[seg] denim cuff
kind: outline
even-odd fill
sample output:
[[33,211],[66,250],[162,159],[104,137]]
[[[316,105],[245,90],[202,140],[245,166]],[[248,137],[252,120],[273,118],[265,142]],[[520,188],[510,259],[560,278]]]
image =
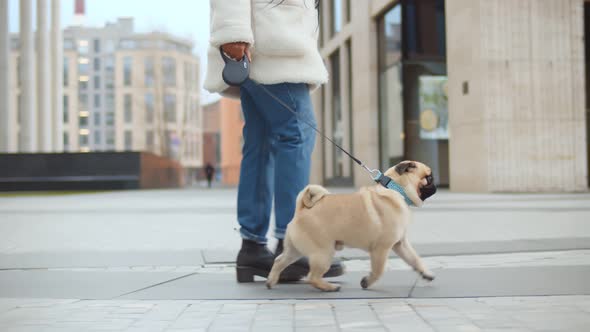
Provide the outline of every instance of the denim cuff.
[[275,233],[275,238],[281,240],[285,238],[285,236],[286,230],[276,229],[275,228],[274,235]]
[[267,243],[267,239],[266,237],[262,237],[252,234],[242,227],[240,229],[240,234],[242,238],[243,239],[252,241],[256,242],[260,244],[265,244]]

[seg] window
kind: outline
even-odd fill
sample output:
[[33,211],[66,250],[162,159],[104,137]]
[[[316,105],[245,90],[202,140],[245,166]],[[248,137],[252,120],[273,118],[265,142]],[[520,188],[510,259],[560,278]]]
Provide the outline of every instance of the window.
[[350,22],[351,18],[351,0],[346,0],[346,21],[347,23]]
[[105,70],[108,72],[114,72],[114,58],[111,56],[109,56],[104,59]]
[[100,62],[100,58],[94,58],[94,65],[93,67],[94,71],[100,71],[100,67],[101,63]]
[[88,105],[89,107],[88,100],[88,95],[86,94],[80,94],[78,95],[79,109],[81,111],[88,111]]
[[[20,89],[21,85],[21,69],[20,71],[21,63],[21,58],[22,57],[18,56],[16,58],[16,75],[17,85]],[[65,62],[64,63],[65,65]]]
[[94,134],[94,144],[96,145],[100,145],[101,143],[101,135],[100,131],[95,131]]
[[164,57],[162,60],[163,75],[164,79],[164,84],[167,86],[176,86],[176,62],[174,58],[168,57]]
[[106,135],[106,144],[111,146],[114,145],[115,141],[115,134],[113,130],[107,130]]
[[130,124],[132,121],[132,95],[130,94],[125,94],[124,97],[124,119],[125,123]]
[[379,44],[381,48],[381,52],[380,66],[383,68],[393,65],[401,61],[402,53],[402,19],[401,6],[397,5],[383,16],[383,18],[379,23],[378,29],[380,33]]
[[114,110],[114,98],[113,94],[110,94],[110,93],[106,95],[105,100],[105,110],[113,112]]
[[166,94],[164,97],[164,109],[165,121],[171,123],[176,122],[176,96],[172,94]]
[[148,130],[146,133],[146,146],[148,149],[152,149],[154,145],[154,134],[153,130]]
[[113,90],[114,88],[114,79],[112,74],[109,74],[105,75],[105,88],[109,90]]
[[22,94],[18,94],[17,103],[17,123],[20,125],[22,122],[22,118],[21,120],[22,114]]
[[99,127],[101,124],[101,113],[95,112],[93,116],[94,116],[94,126]]
[[88,41],[86,40],[79,40],[78,43],[78,52],[81,54],[88,54],[89,50]]
[[113,40],[108,39],[106,40],[105,41],[105,52],[108,53],[113,53],[115,50],[115,44]]
[[81,113],[79,117],[79,127],[87,127],[88,125],[88,114]]
[[[342,109],[342,99],[340,87],[341,78],[340,55],[340,50],[338,50],[330,56],[331,67],[332,91],[332,131],[335,142],[342,147],[343,144],[343,132]],[[343,175],[343,154],[340,149],[332,148],[332,174],[334,178],[341,178]]]
[[88,90],[88,82],[87,78],[84,80],[80,80],[79,85],[80,90]]
[[[69,96],[67,95],[63,95],[63,123],[67,124],[69,121]],[[20,115],[20,112],[19,113]]]
[[88,134],[80,134],[79,139],[79,144],[82,146],[87,146],[89,141],[88,138]]
[[106,115],[106,125],[112,126],[113,124],[114,126],[114,113],[112,112],[107,112]]
[[152,87],[154,84],[154,57],[146,57],[145,60],[144,64],[145,86],[148,87]]
[[342,21],[343,7],[342,0],[331,0],[331,7],[332,11],[331,15],[332,21],[331,31],[333,36],[334,35],[341,31],[343,23]]
[[101,96],[99,94],[95,94],[94,97],[94,108],[100,108],[101,106]]
[[405,3],[404,18],[404,28],[407,39],[405,52],[404,56],[410,59],[417,57],[423,59],[426,57],[436,59],[444,59],[446,52],[444,0],[407,0]]
[[96,89],[100,89],[100,76],[94,76],[94,88]]
[[380,167],[389,167],[403,160],[404,156],[404,136],[403,88],[402,75],[402,12],[401,5],[396,5],[383,16],[378,22],[379,61],[379,116],[380,132],[379,136],[380,142]]
[[191,89],[192,85],[192,74],[191,76],[192,67],[190,63],[189,62],[185,62],[184,65],[184,76],[185,86],[187,89]]
[[74,43],[72,39],[64,39],[63,44],[63,48],[69,50],[74,50],[75,48]]
[[120,45],[119,45],[121,49],[132,49],[136,48],[136,44],[137,44],[135,40],[125,39],[124,39],[120,41]]
[[132,133],[130,130],[126,130],[124,134],[124,142],[125,150],[127,151],[131,151],[132,149]]
[[63,135],[63,140],[64,148],[67,149],[69,148],[69,134],[68,132],[64,132]]
[[150,124],[153,123],[154,119],[154,95],[151,93],[146,93],[145,96],[145,121]]
[[[69,59],[68,57],[64,57],[63,60],[63,86],[67,87],[69,84]],[[18,69],[20,62],[20,61],[18,61],[17,68],[18,71],[20,69]],[[20,78],[19,80],[19,87],[20,85]]]
[[100,53],[100,40],[98,39],[94,39],[94,53]]
[[125,86],[130,86],[132,83],[132,58],[129,56],[127,56],[123,58],[124,82],[123,82]]

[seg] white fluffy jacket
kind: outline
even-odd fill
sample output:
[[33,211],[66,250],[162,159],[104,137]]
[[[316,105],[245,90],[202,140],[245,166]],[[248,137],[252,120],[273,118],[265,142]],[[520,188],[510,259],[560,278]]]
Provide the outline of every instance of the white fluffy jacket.
[[317,12],[314,5],[315,0],[210,0],[211,10],[211,34],[206,78],[204,88],[211,92],[218,92],[228,96],[237,97],[236,90],[229,88],[222,78],[222,71],[224,64],[219,51],[221,45],[233,42],[248,42],[251,46],[252,60],[249,77],[262,84],[291,83],[307,83],[314,88],[328,81],[328,74],[318,50],[317,39],[319,29]]

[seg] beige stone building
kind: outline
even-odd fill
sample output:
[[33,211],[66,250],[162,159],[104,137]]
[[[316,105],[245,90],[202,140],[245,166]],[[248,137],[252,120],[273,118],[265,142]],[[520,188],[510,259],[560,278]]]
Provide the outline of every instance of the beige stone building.
[[[51,97],[56,90],[60,100],[58,125],[44,120],[35,95],[27,97],[28,105],[22,105],[22,81],[18,73],[21,69],[21,34],[10,35],[7,76],[1,77],[8,82],[8,106],[2,114],[7,119],[3,126],[10,130],[3,132],[0,152],[43,152],[44,139],[49,134],[60,133],[60,139],[53,139],[51,152],[140,151],[148,151],[180,161],[191,177],[202,165],[202,143],[200,94],[199,59],[192,51],[192,42],[163,33],[156,32],[144,34],[135,32],[133,18],[120,18],[114,23],[108,23],[102,27],[91,27],[80,25],[73,25],[63,30],[63,42],[58,45],[63,51],[57,53],[63,58],[60,62],[59,79],[52,84]],[[31,83],[26,86],[36,86],[40,77],[38,64],[34,62],[23,73],[33,72]],[[33,110],[31,118],[21,119],[26,109]],[[27,123],[28,131],[21,131],[22,122]],[[60,90],[55,89],[56,84],[61,86]]]
[[161,33],[150,34],[136,34],[120,40],[119,48],[115,56],[115,149],[119,151],[139,150],[148,151],[179,160],[183,166],[196,172],[202,165],[202,116],[200,103],[199,70],[199,60],[192,52],[192,43]]
[[[561,192],[584,191],[588,190],[588,118],[586,73],[589,45],[583,41],[588,29],[589,5],[582,0],[402,0],[362,0],[321,0],[321,52],[331,74],[331,81],[314,95],[318,126],[371,167],[384,169],[404,159],[420,160],[431,166],[438,182],[454,191],[483,192]],[[370,183],[369,175],[329,143],[317,140],[311,181],[331,185],[364,185]]]

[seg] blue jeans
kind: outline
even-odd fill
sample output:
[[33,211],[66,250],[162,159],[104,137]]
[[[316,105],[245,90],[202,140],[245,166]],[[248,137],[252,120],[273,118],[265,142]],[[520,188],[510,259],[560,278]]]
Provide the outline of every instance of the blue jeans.
[[242,238],[266,244],[266,235],[269,227],[272,203],[274,197],[275,211],[275,238],[283,239],[288,224],[294,216],[296,198],[299,192],[308,184],[311,164],[311,156],[315,141],[315,131],[297,117],[301,117],[315,126],[315,118],[307,84],[280,83],[282,84],[264,85],[267,89],[292,108],[298,115],[292,113],[267,94],[257,83],[248,80],[240,88],[242,109],[245,122],[243,133],[244,142],[238,193],[238,219]]

